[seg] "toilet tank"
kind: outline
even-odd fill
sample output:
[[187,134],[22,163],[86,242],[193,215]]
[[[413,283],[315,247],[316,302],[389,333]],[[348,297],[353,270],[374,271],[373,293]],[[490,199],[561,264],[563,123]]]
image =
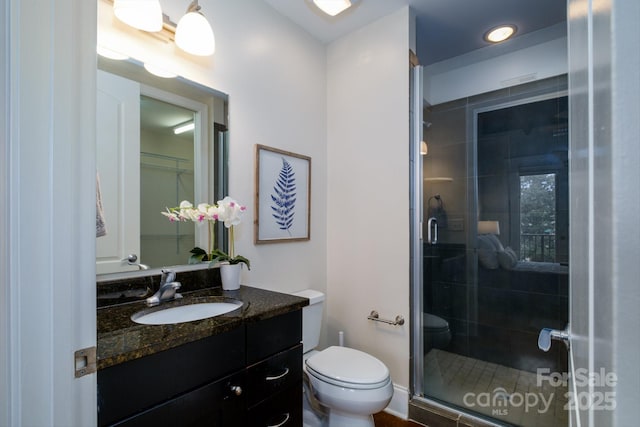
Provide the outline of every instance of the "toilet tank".
[[303,307],[303,354],[317,347],[319,343],[323,312],[323,303],[326,296],[321,292],[309,289],[292,294],[293,295],[309,299],[309,306]]

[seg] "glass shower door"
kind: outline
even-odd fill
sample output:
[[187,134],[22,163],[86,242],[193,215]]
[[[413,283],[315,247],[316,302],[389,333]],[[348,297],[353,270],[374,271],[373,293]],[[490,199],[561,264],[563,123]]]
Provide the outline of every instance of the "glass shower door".
[[527,426],[567,426],[566,393],[567,352],[558,344],[546,353],[537,347],[538,332],[543,328],[563,329],[568,321],[568,162],[567,99],[563,92],[564,81],[558,78],[546,83],[550,89],[541,95],[538,87],[531,88],[536,93],[526,98],[527,86],[519,88],[517,97],[501,94],[490,100],[466,99],[428,108],[424,120],[432,124],[424,131],[429,153],[423,159],[424,188],[423,193],[424,222],[437,206],[441,216],[438,242],[434,245],[425,243],[423,249],[423,342],[424,352],[423,393],[426,398],[504,424]]

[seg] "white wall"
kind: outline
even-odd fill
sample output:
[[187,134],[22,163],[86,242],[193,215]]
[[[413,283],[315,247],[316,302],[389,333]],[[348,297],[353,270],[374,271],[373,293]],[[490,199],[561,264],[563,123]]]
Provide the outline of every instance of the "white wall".
[[[326,193],[326,169],[325,126],[326,120],[325,47],[261,0],[228,1],[224,0],[200,0],[202,11],[212,24],[216,39],[216,53],[211,58],[194,58],[182,53],[172,44],[165,44],[150,37],[141,37],[139,32],[130,32],[111,16],[110,8],[100,0],[99,31],[98,40],[139,59],[158,63],[189,79],[229,94],[230,158],[230,195],[249,207],[242,224],[236,227],[236,252],[249,258],[252,266],[251,272],[244,270],[242,284],[286,292],[309,288],[326,291],[326,224],[325,219]],[[311,240],[307,242],[254,245],[253,239],[255,144],[262,144],[312,157]],[[170,0],[160,2],[169,12],[183,9],[183,2]],[[180,16],[174,15],[172,19],[176,22]]]
[[[637,184],[640,180],[640,172],[637,167],[640,162],[640,120],[640,80],[637,73],[640,68],[640,51],[637,44],[640,39],[640,30],[637,23],[640,18],[640,2],[613,1],[611,39],[607,44],[611,46],[612,64],[611,78],[613,98],[611,104],[613,144],[612,163],[612,193],[609,199],[613,206],[613,222],[611,230],[614,239],[613,254],[613,277],[611,283],[614,294],[612,305],[613,320],[611,329],[613,333],[613,353],[612,362],[619,379],[616,389],[617,409],[614,426],[619,427],[636,423],[640,413],[638,402],[640,395],[640,371],[637,367],[640,350],[640,310],[640,289],[637,285],[640,269],[636,255],[640,246],[640,230],[638,226],[638,214],[640,207]],[[602,292],[594,293],[595,305],[600,304]],[[603,346],[597,351],[602,355],[610,348]],[[606,277],[595,285],[606,285],[608,281]],[[600,29],[601,38],[606,39],[604,29]],[[597,309],[595,318],[600,319]],[[608,251],[607,246],[601,250]]]
[[[328,175],[327,235],[328,239],[327,290],[328,344],[337,344],[338,331],[345,331],[345,344],[366,351],[382,360],[389,367],[395,386],[409,388],[409,167],[409,58],[410,16],[408,8],[404,8],[330,44],[327,51]],[[394,319],[399,313],[408,321],[404,326],[396,327],[368,321],[367,317],[374,308],[382,317]],[[407,411],[405,400],[400,411]]]

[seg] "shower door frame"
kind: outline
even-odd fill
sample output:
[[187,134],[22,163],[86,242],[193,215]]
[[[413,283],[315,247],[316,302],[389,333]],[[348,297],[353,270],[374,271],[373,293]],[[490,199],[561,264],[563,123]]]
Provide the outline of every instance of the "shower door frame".
[[423,270],[422,265],[423,249],[422,231],[423,205],[423,176],[422,157],[420,151],[423,134],[423,66],[410,67],[410,147],[409,151],[410,165],[410,292],[410,349],[410,384],[409,391],[412,398],[417,396],[416,390],[421,392],[423,388],[423,375],[424,368],[423,359],[422,316],[418,314],[422,309],[422,286],[417,286],[423,282]]
[[[418,403],[422,402],[441,409],[465,414],[467,418],[474,419],[482,423],[493,423],[497,426],[503,425],[500,420],[444,404],[424,394],[424,347],[422,330],[423,326],[422,312],[423,308],[423,272],[422,251],[423,185],[423,173],[422,160],[419,151],[422,129],[416,129],[416,123],[421,124],[423,119],[422,105],[418,111],[412,98],[412,127],[410,158],[412,166],[411,171],[411,260],[411,360],[410,373],[411,383],[410,388],[411,400]],[[477,235],[477,217],[475,221],[470,220],[472,213],[477,213],[478,201],[477,162],[477,125],[479,114],[500,109],[568,96],[568,88],[564,85],[556,88],[547,87],[539,90],[468,104],[466,108],[467,156],[467,177],[471,176],[475,178],[467,190],[467,206],[468,218],[466,222],[466,245],[470,248],[471,236]],[[477,260],[473,257],[467,257],[467,276],[472,275],[473,285],[477,285]],[[414,163],[414,159],[419,159],[420,164]],[[473,291],[477,290],[477,286],[472,286]],[[420,139],[414,139],[419,134]]]

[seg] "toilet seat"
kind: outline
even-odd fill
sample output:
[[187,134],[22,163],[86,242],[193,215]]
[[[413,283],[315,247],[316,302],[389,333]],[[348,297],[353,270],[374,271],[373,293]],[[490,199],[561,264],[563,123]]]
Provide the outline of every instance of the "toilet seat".
[[306,361],[307,372],[322,381],[340,387],[358,389],[374,389],[383,387],[390,382],[389,370],[380,360],[364,352],[345,347],[332,346],[310,357]]

